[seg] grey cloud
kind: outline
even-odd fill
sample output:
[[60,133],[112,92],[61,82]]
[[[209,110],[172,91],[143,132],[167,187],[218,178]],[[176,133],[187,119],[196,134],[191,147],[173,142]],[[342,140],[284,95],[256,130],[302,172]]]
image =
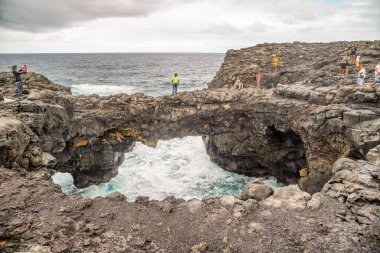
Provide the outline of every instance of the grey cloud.
[[238,34],[242,32],[242,30],[236,27],[226,23],[221,24],[219,23],[208,23],[210,24],[205,24],[201,27],[196,28],[194,31],[196,33],[206,34],[215,35],[234,35]]
[[44,32],[72,26],[77,23],[103,18],[118,17],[129,17],[144,16],[156,10],[179,1],[169,0],[151,0],[147,1],[137,0],[50,0],[17,1],[7,0],[0,0],[0,26],[13,29],[34,32]]
[[251,24],[248,30],[249,30],[250,33],[255,34],[261,34],[267,32],[267,30],[271,28],[269,25],[264,24],[261,22],[256,22],[252,24]]

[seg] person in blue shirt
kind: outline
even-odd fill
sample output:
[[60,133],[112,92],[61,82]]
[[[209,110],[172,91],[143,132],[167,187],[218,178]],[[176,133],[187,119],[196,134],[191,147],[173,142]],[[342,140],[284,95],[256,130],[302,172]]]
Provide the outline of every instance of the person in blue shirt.
[[17,65],[13,65],[12,68],[12,72],[16,79],[17,91],[17,97],[20,98],[23,96],[23,85],[21,75],[24,74],[23,68],[17,71]]

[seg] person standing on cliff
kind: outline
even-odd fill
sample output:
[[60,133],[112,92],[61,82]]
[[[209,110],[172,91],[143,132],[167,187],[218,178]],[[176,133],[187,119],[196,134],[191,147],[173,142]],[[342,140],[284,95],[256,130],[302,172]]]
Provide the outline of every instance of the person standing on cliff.
[[171,82],[173,87],[172,94],[177,94],[178,86],[180,82],[180,80],[178,76],[177,77],[177,73],[176,72],[172,78]]
[[262,73],[260,71],[256,76],[256,83],[257,81],[256,87],[257,89],[261,89],[261,83],[260,82],[262,77]]
[[359,70],[361,61],[362,60],[360,55],[358,55],[357,54],[355,64],[357,72]]
[[361,68],[358,74],[357,84],[359,85],[363,85],[364,84],[364,80],[366,76],[366,71],[364,65],[361,65]]
[[28,72],[28,69],[26,65],[24,65],[23,68],[22,68],[25,74]]
[[375,79],[380,79],[380,62],[376,65],[375,70]]
[[350,50],[351,58],[351,62],[353,63],[355,59],[357,48],[356,49],[355,45],[353,45]]
[[348,67],[350,58],[349,57],[346,52],[345,54],[344,52],[341,63],[340,64],[340,76],[341,78],[344,74],[346,78],[347,76],[348,78]]
[[12,72],[16,79],[17,91],[17,98],[21,98],[23,95],[23,87],[21,75],[24,74],[23,68],[17,71],[17,65],[13,65],[12,68]]
[[277,55],[274,55],[273,65],[275,68],[276,70],[277,68],[279,63],[279,59]]

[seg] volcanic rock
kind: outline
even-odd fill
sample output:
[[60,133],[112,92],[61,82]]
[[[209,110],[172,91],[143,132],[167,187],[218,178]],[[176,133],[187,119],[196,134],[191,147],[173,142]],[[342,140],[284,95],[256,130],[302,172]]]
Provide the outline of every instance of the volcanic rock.
[[[139,252],[143,251],[170,252],[189,252],[194,245],[194,250],[245,252],[375,252],[380,248],[379,195],[379,136],[380,98],[379,87],[356,86],[354,71],[347,79],[336,76],[340,53],[352,44],[348,42],[324,43],[302,43],[264,44],[245,49],[228,51],[224,63],[207,90],[184,92],[168,97],[150,97],[143,94],[103,96],[71,96],[69,88],[53,83],[40,74],[28,73],[25,78],[25,85],[30,94],[21,100],[12,99],[15,95],[14,79],[11,73],[0,73],[0,92],[5,98],[0,105],[0,251],[9,252],[26,249],[37,244],[49,247],[52,252]],[[135,202],[127,202],[119,195],[92,200],[64,195],[50,179],[50,169],[71,173],[77,186],[83,187],[108,181],[116,174],[124,153],[132,150],[136,140],[154,148],[158,141],[185,136],[204,136],[205,147],[212,160],[227,170],[252,176],[274,176],[283,183],[297,183],[304,192],[292,186],[276,190],[273,195],[259,202],[251,199],[242,201],[230,196],[220,198],[186,202],[172,198],[161,201],[150,200],[146,197],[138,197]],[[369,42],[357,42],[359,53],[365,55],[367,67],[378,63],[379,41]],[[263,70],[263,89],[254,89],[253,74]],[[247,88],[240,90],[229,89],[238,76]],[[275,72],[271,65],[273,54],[279,54],[281,65]],[[372,76],[373,70],[370,66],[368,76]]]
[[287,208],[295,210],[295,209],[299,209],[301,210],[306,208],[307,204],[311,197],[308,193],[302,191],[294,187],[285,187],[279,189],[275,191],[273,195],[263,201],[263,205],[278,208]]
[[16,119],[2,117],[0,120],[0,151],[1,155],[0,158],[0,164],[9,167],[13,167],[12,162],[19,160],[22,156],[28,144],[29,144],[30,138],[26,131],[25,127],[21,121]]
[[264,184],[263,182],[258,181],[254,181],[249,183],[243,188],[241,195],[241,199],[244,200],[253,199],[258,201],[262,201],[270,196],[274,193],[273,189],[269,186]]

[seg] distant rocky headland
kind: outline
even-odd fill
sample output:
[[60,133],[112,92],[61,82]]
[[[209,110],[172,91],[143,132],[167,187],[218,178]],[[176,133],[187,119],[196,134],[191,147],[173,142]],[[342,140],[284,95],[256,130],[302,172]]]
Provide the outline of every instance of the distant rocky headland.
[[[6,252],[261,252],[376,252],[380,246],[380,86],[356,86],[356,73],[352,65],[348,77],[339,77],[340,56],[354,44],[368,71],[366,82],[373,82],[373,69],[380,60],[380,41],[368,42],[355,42],[262,44],[249,48],[228,51],[220,70],[209,84],[209,89],[180,93],[174,96],[150,97],[141,93],[106,96],[72,96],[69,88],[52,82],[41,74],[29,73],[24,75],[25,98],[17,100],[15,81],[12,73],[4,72],[0,74],[0,249]],[[252,176],[273,176],[283,183],[298,184],[301,190],[291,186],[274,191],[256,180],[245,187],[241,200],[228,196],[210,199],[185,201],[171,197],[163,201],[150,201],[145,197],[140,197],[134,202],[127,202],[120,193],[92,200],[79,197],[66,196],[51,180],[50,175],[55,171],[72,173],[76,187],[83,187],[108,181],[118,173],[118,167],[124,160],[124,153],[132,150],[136,141],[155,147],[157,141],[186,136],[203,136],[206,150],[212,160],[226,170]],[[262,89],[256,89],[254,76],[259,72],[263,72]],[[231,89],[237,77],[244,82],[243,90]],[[276,69],[272,66],[273,54],[279,55],[281,65]]]

